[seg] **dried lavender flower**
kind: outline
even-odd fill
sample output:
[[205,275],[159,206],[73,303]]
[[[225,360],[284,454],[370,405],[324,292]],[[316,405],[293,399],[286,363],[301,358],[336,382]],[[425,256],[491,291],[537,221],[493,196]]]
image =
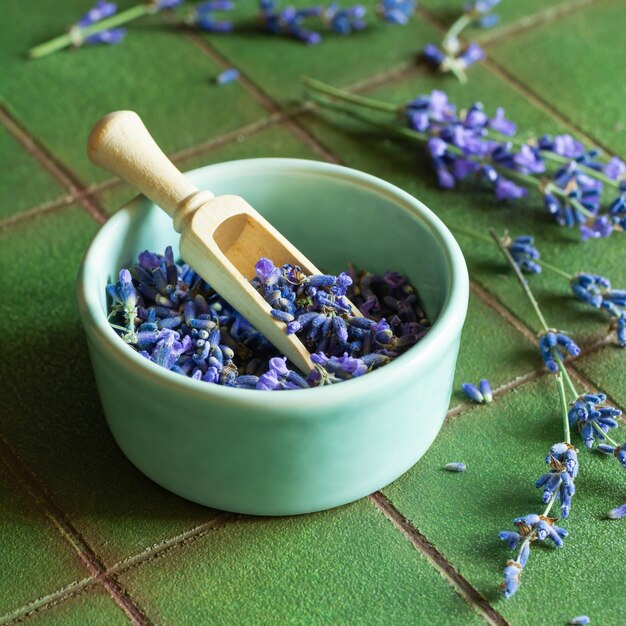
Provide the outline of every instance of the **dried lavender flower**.
[[[169,246],[163,255],[145,251],[140,254],[136,266],[120,271],[119,282],[106,286],[111,299],[111,326],[133,347],[149,360],[169,370],[201,381],[245,389],[274,390],[300,389],[321,384],[330,384],[357,377],[384,365],[422,338],[430,327],[412,287],[403,276],[393,272],[376,275],[351,269],[338,275],[323,274],[307,276],[296,266],[276,267],[270,259],[261,258],[255,266],[256,276],[251,282],[272,307],[272,315],[285,323],[285,332],[295,334],[310,348],[315,368],[306,379],[291,369],[275,348],[186,264],[174,262],[173,250]],[[360,307],[365,317],[353,317],[348,298]]]
[[460,462],[456,462],[452,463],[449,463],[444,466],[444,469],[451,472],[462,472],[466,471],[466,466],[464,463]]

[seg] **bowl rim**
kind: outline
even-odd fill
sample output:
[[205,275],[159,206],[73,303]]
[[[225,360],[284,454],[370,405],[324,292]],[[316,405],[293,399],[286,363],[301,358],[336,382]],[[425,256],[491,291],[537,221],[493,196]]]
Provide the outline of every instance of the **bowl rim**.
[[[399,379],[400,367],[411,371],[437,357],[439,347],[448,343],[460,330],[466,314],[469,295],[469,280],[466,262],[458,244],[449,230],[438,216],[418,199],[393,184],[375,176],[345,166],[314,160],[270,157],[227,161],[209,165],[185,172],[197,184],[207,171],[232,176],[236,170],[257,174],[269,170],[275,173],[278,169],[286,175],[298,173],[338,179],[363,187],[387,198],[425,223],[430,233],[440,244],[447,262],[450,278],[448,291],[438,317],[425,337],[390,363],[366,375],[337,384],[271,395],[271,409],[276,411],[300,408],[303,400],[320,403],[335,402],[340,398],[348,399],[359,391],[373,394]],[[214,384],[210,385],[170,371],[148,360],[122,341],[109,323],[100,306],[98,293],[99,287],[89,280],[90,267],[97,266],[97,258],[104,252],[108,240],[116,230],[123,228],[134,212],[140,211],[154,204],[142,195],[138,195],[125,204],[103,224],[92,240],[83,257],[77,277],[77,296],[80,315],[87,334],[94,333],[100,348],[105,350],[127,366],[135,365],[142,374],[160,384],[206,400],[219,401],[246,407],[258,407],[260,398],[266,397],[256,390],[238,389]]]

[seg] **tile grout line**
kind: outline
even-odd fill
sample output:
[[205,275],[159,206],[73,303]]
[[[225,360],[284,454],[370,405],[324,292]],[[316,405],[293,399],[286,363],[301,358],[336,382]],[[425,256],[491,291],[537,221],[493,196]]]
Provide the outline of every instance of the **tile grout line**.
[[[320,157],[329,162],[337,164],[341,163],[334,154],[320,143],[302,126],[293,120],[281,106],[277,103],[264,91],[251,80],[241,69],[240,71],[239,81],[249,94],[253,97],[272,114],[278,114],[281,118],[282,123],[301,141]],[[222,68],[227,69],[235,66],[228,59],[216,50],[200,36],[192,32],[185,35],[203,52]]]
[[[217,530],[242,516],[225,512],[217,516],[210,521],[167,539],[127,558],[121,560],[104,570],[104,574],[108,576],[116,576],[153,559],[158,558],[171,550],[202,538],[210,532]],[[0,617],[0,624],[4,626],[15,622],[31,613],[47,610],[59,603],[74,596],[97,583],[97,578],[92,575],[47,595],[30,602],[4,616]]]
[[0,231],[8,230],[18,225],[24,221],[28,221],[41,215],[45,215],[53,213],[74,203],[75,201],[75,196],[69,194],[56,199],[17,213],[0,221]]
[[0,617],[0,626],[8,626],[22,621],[37,613],[48,610],[59,604],[64,602],[97,585],[97,581],[92,575],[83,579],[74,582],[52,593],[40,597]]
[[473,608],[474,608],[487,623],[493,626],[509,626],[507,620],[495,609],[485,599],[453,566],[439,550],[408,520],[400,513],[385,495],[379,491],[367,497],[373,504],[409,541],[453,587],[458,594]]
[[107,575],[105,567],[96,554],[78,531],[65,516],[63,512],[55,505],[32,471],[19,458],[12,449],[4,436],[0,434],[0,450],[5,463],[17,481],[23,485],[46,516],[53,524],[64,539],[70,543],[80,561],[94,579],[101,584],[116,604],[127,616],[133,624],[144,626],[151,624],[151,622],[136,603],[116,580]]
[[508,41],[509,39],[534,27],[541,26],[548,24],[559,18],[584,8],[597,2],[599,0],[572,0],[539,11],[528,16],[524,16],[516,20],[512,23],[497,29],[491,34],[488,30],[486,35],[472,38],[482,46],[487,47],[494,43],[498,43],[502,41]]
[[84,187],[77,175],[52,154],[10,114],[6,106],[0,105],[0,121],[29,154],[37,160],[43,168],[67,190],[96,221],[103,223],[106,219],[106,213],[92,199],[79,196]]

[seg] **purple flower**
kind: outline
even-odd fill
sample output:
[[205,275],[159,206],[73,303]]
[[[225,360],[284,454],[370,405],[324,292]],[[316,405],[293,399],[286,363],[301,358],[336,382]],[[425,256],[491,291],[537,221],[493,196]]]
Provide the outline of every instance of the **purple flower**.
[[619,463],[626,469],[626,443],[619,445],[615,446],[606,444],[598,444],[596,449],[600,452],[607,455],[611,455],[615,456]]
[[479,383],[479,387],[480,391],[486,403],[492,403],[493,399],[492,389],[490,383],[487,379],[481,379]]
[[530,236],[521,236],[511,240],[505,244],[514,261],[520,270],[530,273],[541,273],[541,266],[536,262],[540,257],[540,253],[534,246],[534,239]]
[[626,516],[626,504],[624,504],[611,510],[606,516],[610,519],[620,519]]
[[174,8],[182,3],[185,0],[151,0],[151,2],[155,7],[156,9],[160,11]]
[[570,286],[575,296],[580,300],[590,305],[595,308],[600,308],[604,299],[604,295],[610,291],[610,281],[602,276],[582,272],[575,275],[570,282]]
[[476,43],[472,42],[459,56],[458,58],[462,65],[466,68],[475,63],[480,61],[486,57],[484,50]]
[[550,331],[541,336],[539,340],[539,347],[541,355],[547,368],[551,371],[556,373],[559,369],[556,358],[561,361],[565,356],[563,350],[574,356],[580,355],[580,348],[573,340],[562,333]]
[[223,11],[226,12],[234,10],[234,3],[230,0],[211,0],[198,4],[195,8],[194,14],[192,18],[191,23],[196,25],[199,29],[209,32],[228,32],[232,30],[232,21],[216,21],[214,13]]
[[329,25],[332,30],[341,34],[349,34],[356,30],[360,30],[364,29],[366,25],[364,19],[366,12],[366,8],[361,5],[355,5],[345,8],[341,8],[337,2],[333,2],[327,8],[322,15],[325,22]]
[[496,199],[501,200],[519,199],[526,196],[528,192],[525,188],[521,187],[513,182],[500,176],[497,179],[495,187],[495,191]]
[[581,237],[583,241],[589,239],[606,238],[613,232],[613,225],[607,216],[602,215],[598,217],[592,218],[589,222],[581,224],[580,227]]
[[505,598],[507,599],[513,596],[519,588],[520,581],[520,577],[523,567],[519,562],[513,560],[509,560],[503,572],[503,581],[501,585],[502,592]]
[[87,27],[111,16],[117,14],[117,4],[103,0],[99,0],[75,25],[70,32],[76,34],[76,40],[75,45],[79,45],[83,43],[90,44],[103,44],[114,45],[123,39],[126,33],[125,29],[115,28],[101,31],[83,38],[81,34],[81,30]]
[[439,67],[443,63],[446,58],[445,52],[444,54],[437,45],[431,43],[426,45],[423,49],[423,54],[426,60],[434,66]]
[[625,178],[626,172],[626,164],[622,160],[617,157],[612,157],[602,168],[603,173],[608,177],[614,180],[621,180]]
[[449,463],[444,466],[444,468],[448,471],[460,473],[465,471],[467,466],[463,463],[459,462],[452,462],[454,463]]
[[409,20],[413,13],[417,4],[416,0],[381,0],[377,6],[376,10],[381,19],[393,24],[405,25]]
[[513,136],[516,134],[517,126],[515,123],[505,118],[505,113],[504,108],[498,106],[495,116],[489,120],[489,127],[494,130],[506,136]]
[[215,82],[219,85],[230,83],[236,81],[239,76],[239,72],[236,68],[231,68],[226,70],[221,73],[216,77]]
[[470,383],[462,383],[462,389],[465,395],[473,401],[477,403],[482,403],[486,400],[480,390]]
[[567,624],[575,626],[582,625],[586,625],[590,623],[590,619],[588,616],[584,615],[579,615],[581,616],[574,617],[569,620]]
[[521,173],[526,175],[531,174],[539,174],[545,172],[545,164],[539,155],[538,150],[530,147],[526,144],[523,144],[517,153],[513,157],[513,161],[515,165],[515,169]]
[[536,482],[536,487],[543,489],[542,498],[544,503],[548,503],[558,490],[561,506],[561,513],[563,518],[568,517],[571,505],[571,500],[575,492],[574,480],[578,472],[578,462],[576,450],[566,442],[553,445],[545,461],[550,465],[550,471],[539,478]]
[[569,134],[562,135],[558,135],[553,138],[549,135],[546,135],[539,138],[538,143],[540,149],[553,152],[562,156],[573,159],[577,159],[583,156],[585,151],[584,146],[582,143],[576,140]]
[[603,440],[606,433],[613,428],[617,428],[618,424],[615,418],[621,416],[621,411],[613,407],[608,406],[604,404],[606,397],[604,394],[584,394],[577,400],[571,404],[568,414],[569,421],[571,426],[577,426],[586,447],[591,448],[594,443],[596,438]]

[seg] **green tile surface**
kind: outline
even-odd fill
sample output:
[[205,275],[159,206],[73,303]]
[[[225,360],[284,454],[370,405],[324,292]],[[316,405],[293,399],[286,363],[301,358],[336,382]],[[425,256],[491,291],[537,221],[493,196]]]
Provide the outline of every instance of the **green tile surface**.
[[[578,231],[557,226],[548,214],[539,195],[531,193],[526,199],[513,203],[497,202],[489,191],[482,191],[469,181],[454,190],[442,191],[437,187],[432,166],[423,146],[388,140],[360,123],[335,113],[319,112],[302,120],[324,145],[338,155],[347,165],[369,172],[398,185],[424,202],[454,230],[454,225],[486,235],[491,226],[501,232],[508,229],[512,235],[532,234],[545,259],[569,272],[588,271],[608,276],[616,286],[626,284],[626,267],[623,262],[623,241],[619,235],[602,241],[594,240],[581,244]],[[401,104],[420,94],[429,93],[434,89],[445,89],[451,101],[463,109],[480,100],[488,112],[494,112],[498,106],[503,106],[511,120],[518,121],[520,137],[529,137],[564,130],[545,113],[531,106],[523,95],[511,89],[484,67],[474,67],[470,83],[461,86],[455,79],[429,75],[412,78],[367,94],[373,98]],[[495,246],[459,234],[458,238],[466,257],[472,278],[493,294],[509,309],[535,331],[540,327],[531,308],[521,296],[520,288],[508,270],[504,258]],[[570,330],[579,341],[590,341],[606,335],[606,317],[594,310],[588,310],[570,296],[567,280],[546,272],[530,279],[550,325]]]
[[[625,590],[623,578],[614,574],[621,570],[620,546],[623,542],[623,526],[602,517],[624,499],[623,469],[613,459],[580,450],[581,469],[576,482],[577,491],[570,516],[562,525],[571,533],[561,551],[545,546],[534,546],[518,593],[508,601],[499,598],[497,592],[501,570],[512,553],[497,537],[499,530],[513,529],[512,518],[542,510],[539,490],[534,489],[534,482],[545,470],[544,457],[553,443],[562,440],[561,421],[555,383],[551,375],[512,391],[491,405],[481,407],[446,423],[437,441],[417,466],[384,491],[398,509],[414,523],[455,566],[513,625],[564,624],[573,616],[587,613],[594,624],[615,625],[623,623],[623,610],[620,602]],[[443,464],[460,460],[468,466],[465,473],[455,474],[442,471]],[[602,581],[602,592],[584,593],[590,575]]]
[[[476,624],[483,622],[413,547],[367,499],[357,503],[323,513],[278,519],[245,518],[214,531],[202,539],[129,571],[120,577],[123,584],[149,613],[160,615],[164,623],[329,624],[414,624],[417,615],[422,623],[447,625]],[[160,593],[166,585],[169,593]]]
[[[176,160],[177,165],[181,171],[187,171],[215,163],[239,159],[269,157],[314,158],[312,151],[289,131],[280,125],[275,125],[250,135],[243,135],[225,145]],[[137,194],[129,185],[118,183],[113,187],[98,194],[99,203],[111,214],[116,211]]]
[[[420,146],[400,145],[337,115],[298,114],[294,119],[312,136],[304,140],[281,121],[259,130],[237,130],[268,117],[267,98],[284,108],[302,104],[301,75],[310,75],[339,86],[354,85],[388,73],[389,81],[367,95],[402,103],[420,93],[443,88],[462,108],[480,99],[490,113],[503,105],[523,137],[580,129],[612,150],[626,156],[626,127],[621,86],[624,0],[502,1],[500,26],[488,31],[468,30],[467,35],[492,41],[485,48],[508,77],[483,64],[472,68],[467,86],[414,65],[425,43],[440,40],[442,32],[419,12],[405,28],[376,22],[369,0],[368,30],[346,37],[325,31],[322,45],[312,46],[253,31],[256,3],[239,2],[233,17],[239,30],[228,36],[205,34],[190,38],[157,15],[133,24],[121,45],[65,51],[38,61],[26,61],[25,50],[63,31],[92,5],[94,0],[51,0],[43,6],[28,0],[7,0],[2,4],[0,58],[0,103],[28,133],[23,142],[39,145],[88,187],[111,179],[87,162],[84,143],[92,123],[110,110],[137,109],[162,147],[186,170],[226,160],[265,156],[316,158],[325,148],[344,163],[391,181],[424,201],[450,226],[534,235],[544,259],[572,272],[584,270],[607,275],[618,289],[626,286],[623,236],[580,244],[577,233],[554,225],[537,195],[517,204],[501,204],[469,184],[451,192],[438,190],[428,157]],[[8,224],[0,233],[3,298],[0,373],[0,432],[67,521],[107,568],[113,566],[123,590],[153,623],[444,624],[463,626],[484,621],[369,499],[326,513],[283,519],[235,518],[191,540],[186,532],[214,519],[220,513],[186,502],[153,484],[127,461],[111,437],[102,413],[75,304],[75,277],[82,254],[99,225],[78,204]],[[496,536],[515,516],[540,509],[534,479],[543,472],[546,449],[562,436],[554,383],[548,374],[504,393],[491,406],[477,406],[448,420],[425,459],[384,491],[401,514],[407,517],[463,577],[512,625],[565,624],[572,616],[586,612],[595,624],[621,624],[624,589],[620,558],[624,524],[603,519],[604,513],[624,501],[623,472],[613,460],[581,451],[581,470],[564,550],[535,546],[519,594],[506,603],[497,594],[500,572],[510,554]],[[88,574],[69,543],[0,460],[0,618],[52,624],[128,624],[128,618],[98,581],[29,615],[29,610]],[[488,294],[483,300],[473,291],[461,345],[451,406],[464,402],[459,383],[488,377],[497,388],[541,367],[532,343],[510,324],[515,317],[534,332],[539,327],[496,247],[458,234],[474,282]],[[67,192],[0,123],[0,221],[63,197]],[[569,330],[578,341],[592,343],[607,336],[607,317],[570,297],[565,280],[545,273],[530,280],[550,324]],[[623,362],[626,353],[609,344],[574,363],[580,373],[624,408]],[[125,185],[97,188],[91,201],[112,214],[135,193]],[[423,0],[421,9],[441,24],[450,24],[464,2]],[[245,79],[222,87],[211,84],[220,67],[212,55],[241,70]],[[465,474],[446,474],[440,467],[454,460],[468,465]],[[150,548],[165,541],[168,548],[151,557]],[[549,106],[536,106],[529,89]],[[136,2],[120,0],[122,10]]]
[[471,293],[468,314],[462,336],[458,363],[455,375],[451,405],[469,401],[461,391],[461,384],[468,381],[477,384],[480,379],[487,378],[494,389],[512,380],[518,376],[536,369],[538,365],[532,344],[515,330],[497,313],[476,296]]
[[2,175],[0,179],[0,221],[16,214],[23,210],[28,209],[40,204],[58,199],[66,194],[64,188],[50,175],[44,169],[33,156],[28,153],[5,128],[0,126],[0,171]]
[[87,624],[91,626],[120,626],[129,624],[129,619],[102,587],[90,587],[76,595],[28,616],[27,623],[39,626],[52,626],[61,624],[69,626],[83,626]]
[[[168,152],[180,150],[262,117],[266,111],[237,83],[222,89],[211,82],[220,68],[177,30],[152,18],[130,27],[126,39],[115,47],[93,46],[77,51],[68,50],[34,61],[23,58],[27,48],[63,31],[67,25],[91,5],[81,0],[48,2],[46,10],[35,10],[22,0],[12,0],[3,6],[3,20],[14,25],[3,36],[3,50],[0,54],[3,74],[0,84],[0,93],[8,102],[12,111],[38,138],[86,182],[102,180],[108,176],[88,162],[85,153],[86,140],[91,127],[100,117],[114,110],[130,109],[138,112],[160,145]],[[119,4],[124,7],[134,3],[126,1]]]
[[86,576],[86,571],[70,546],[28,494],[10,471],[0,454],[0,571],[2,571],[2,592],[0,596],[0,616],[11,612],[30,600],[36,595],[43,595],[52,589],[65,586]]
[[80,258],[98,226],[85,212],[72,208],[5,233],[0,238],[0,263],[6,268],[17,258],[21,259],[21,290],[37,297],[26,299],[20,308],[12,308],[3,315],[13,333],[4,339],[7,354],[30,354],[29,358],[1,361],[0,374],[6,393],[0,411],[0,429],[14,443],[20,456],[46,484],[55,502],[70,514],[71,521],[108,565],[208,520],[215,515],[214,511],[187,502],[165,491],[141,475],[122,454],[108,430],[101,410],[75,302],[75,278]]
[[618,405],[621,410],[626,410],[626,387],[624,383],[624,350],[616,345],[611,345],[588,356],[576,364],[576,369],[586,377],[596,387],[610,396]]
[[[626,45],[621,28],[626,8],[622,0],[595,2],[586,8],[559,18],[556,22],[532,29],[515,38],[490,48],[490,54],[528,87],[609,149],[623,156],[626,152],[626,113],[618,94],[623,75],[620,62],[626,55]],[[539,65],[542,71],[536,71]]]

